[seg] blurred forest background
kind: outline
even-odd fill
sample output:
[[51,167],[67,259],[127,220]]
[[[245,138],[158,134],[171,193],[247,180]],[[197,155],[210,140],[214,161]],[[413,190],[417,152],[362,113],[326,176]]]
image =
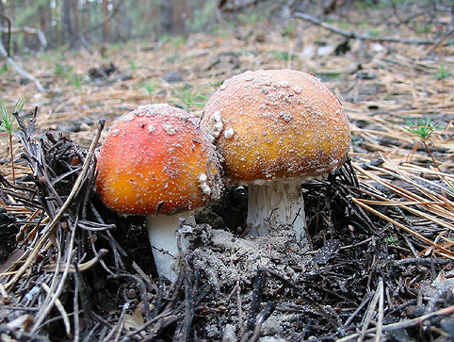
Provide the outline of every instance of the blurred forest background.
[[217,2],[213,0],[172,0],[168,1],[158,0],[117,1],[103,0],[4,0],[0,2],[0,11],[3,15],[3,32],[5,32],[8,18],[16,28],[29,28],[22,31],[24,36],[14,42],[17,47],[24,47],[28,49],[35,49],[45,47],[55,47],[67,44],[72,47],[77,47],[85,43],[103,43],[125,41],[134,38],[140,38],[153,39],[165,33],[182,33],[199,29],[209,20],[206,12],[213,9]]
[[[322,1],[306,0],[277,0],[273,1],[261,0],[0,0],[2,42],[6,46],[8,42],[8,27],[11,27],[14,38],[11,43],[15,51],[26,50],[26,51],[67,46],[73,48],[95,44],[123,42],[133,39],[157,40],[166,35],[185,34],[216,29],[218,24],[226,24],[235,25],[231,18],[245,22],[253,22],[265,18],[273,18],[276,23],[286,23],[295,12],[306,13],[320,18],[335,12],[346,18],[351,9],[378,8],[388,9],[389,15],[394,16],[402,23],[408,23],[417,17],[419,24],[417,30],[433,30],[433,24],[444,26],[448,23],[434,23],[442,12],[450,12],[450,1],[370,0],[326,0]],[[376,18],[383,21],[387,18]]]

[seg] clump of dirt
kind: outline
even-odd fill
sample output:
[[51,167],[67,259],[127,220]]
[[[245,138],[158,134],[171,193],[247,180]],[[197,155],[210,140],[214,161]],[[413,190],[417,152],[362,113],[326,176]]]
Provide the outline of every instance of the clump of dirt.
[[308,246],[304,247],[297,243],[294,230],[287,226],[278,226],[271,230],[269,235],[253,238],[241,238],[227,231],[212,229],[207,225],[201,225],[204,229],[202,243],[190,253],[189,259],[193,267],[200,269],[206,278],[208,284],[218,293],[226,289],[231,289],[238,282],[250,285],[257,274],[257,270],[266,269],[278,273],[286,279],[293,281],[298,277],[297,271],[301,271],[312,257],[307,255]]

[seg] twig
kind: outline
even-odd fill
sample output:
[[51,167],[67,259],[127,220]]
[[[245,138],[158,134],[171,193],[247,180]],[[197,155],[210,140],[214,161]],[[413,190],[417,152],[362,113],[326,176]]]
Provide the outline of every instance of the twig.
[[75,342],[79,342],[80,336],[80,325],[79,316],[80,315],[76,314],[79,310],[79,278],[77,273],[73,278],[74,280],[74,291],[73,302],[74,314],[75,312],[73,319],[74,329],[74,333],[73,331],[74,336],[73,341]]
[[236,291],[237,293],[237,302],[238,314],[238,318],[239,332],[242,333],[243,331],[243,312],[242,305],[241,292],[241,288],[239,280],[237,280],[237,284],[238,286]]
[[[412,319],[401,322],[389,324],[382,327],[382,331],[385,332],[404,329],[420,324],[429,319],[436,317],[442,316],[446,316],[454,313],[454,305],[453,305],[425,315]],[[343,342],[356,341],[360,334],[359,332],[354,334],[350,335],[337,340],[337,342]],[[367,334],[373,333],[377,333],[377,328],[371,328],[366,331]]]
[[[101,260],[101,258],[105,256],[108,252],[108,250],[106,249],[100,249],[96,255],[95,257],[84,263],[78,264],[77,266],[73,265],[69,265],[68,271],[69,273],[82,272],[87,270],[92,267]],[[50,264],[43,267],[43,270],[47,272],[54,272],[58,270],[60,266],[57,264]],[[59,270],[62,271],[64,270]]]
[[430,54],[438,48],[447,38],[448,37],[454,33],[454,28],[452,28],[452,29],[444,33],[427,51],[428,54]]
[[258,269],[256,278],[254,283],[252,296],[249,315],[247,323],[247,330],[252,331],[254,330],[256,324],[257,316],[263,293],[266,280],[266,273]]
[[[4,19],[7,23],[7,27],[6,30],[7,34],[6,45],[6,51],[8,58],[10,55],[11,37],[11,20],[6,16],[1,13],[0,14],[0,18]],[[5,32],[4,30],[3,32]]]
[[[362,35],[352,31],[347,31],[327,23],[319,19],[304,13],[299,12],[295,12],[294,17],[305,20],[319,26],[324,28],[330,31],[346,37],[361,40],[366,40],[380,42],[396,42],[408,44],[423,45],[429,45],[437,43],[433,40],[427,40],[409,39],[390,37],[376,37],[368,35]],[[449,45],[453,41],[449,41],[445,43]]]
[[35,84],[37,88],[40,92],[47,92],[47,91],[35,77],[21,69],[16,63],[13,58],[8,55],[8,53],[3,45],[0,40],[0,54],[4,56],[9,64],[15,69],[17,73],[23,77],[24,77],[35,83]]
[[99,28],[108,22],[111,21],[118,12],[124,0],[119,0],[117,4],[113,9],[109,15],[105,17],[102,21],[75,34],[70,43],[70,47],[74,46],[75,42],[78,40],[85,40],[85,39],[84,35]]
[[189,335],[194,317],[194,294],[189,277],[187,270],[188,268],[183,264],[182,270],[184,281],[184,290],[185,294],[184,305],[184,316],[182,320],[180,320],[174,335],[173,341],[189,341]]
[[379,292],[378,315],[377,320],[377,327],[376,325],[377,332],[375,338],[375,342],[379,342],[381,341],[383,325],[384,309],[384,285],[383,280],[381,277],[377,291],[378,292]]
[[127,305],[123,306],[123,309],[118,320],[117,324],[113,326],[109,333],[102,341],[105,342],[118,341],[119,338],[123,329],[123,328],[125,321],[127,309]]
[[275,302],[271,301],[269,301],[264,309],[260,315],[258,319],[252,336],[249,341],[252,342],[256,342],[259,338],[261,334],[261,332],[262,326],[265,321],[273,312],[276,306]]
[[375,308],[378,302],[382,288],[382,282],[379,282],[378,288],[377,289],[370,303],[365,315],[364,322],[363,326],[357,340],[358,342],[362,342],[366,336],[367,328],[369,325],[372,319],[372,317],[375,311]]
[[348,318],[344,325],[344,330],[346,330],[352,322],[353,320],[358,314],[365,306],[371,299],[373,296],[373,292],[370,292],[365,299],[363,299],[361,303]]
[[232,5],[230,6],[225,6],[228,2],[228,0],[222,0],[218,2],[217,7],[220,10],[225,13],[232,13],[243,10],[244,9],[248,7],[253,6],[259,3],[262,0],[245,0],[238,3],[234,1],[232,1]]
[[[47,296],[45,300],[40,309],[36,315],[35,321],[31,330],[32,333],[38,333],[38,331],[41,326],[41,324],[47,316],[55,304],[58,309],[59,297],[63,290],[66,283],[66,279],[68,275],[69,266],[74,255],[74,251],[75,231],[76,226],[75,224],[71,231],[71,236],[68,250],[69,252],[67,257],[66,264],[61,277],[57,277],[59,270],[57,269],[54,274],[54,279],[53,277],[51,287],[48,292],[53,295]],[[57,261],[59,264],[60,258],[61,248],[59,248],[59,256]],[[52,293],[52,288],[56,287],[55,293]]]
[[0,32],[8,32],[9,34],[14,33],[23,32],[36,35],[41,45],[41,49],[39,50],[43,50],[46,49],[48,45],[47,42],[45,35],[43,31],[39,29],[26,26],[21,26],[23,27],[16,27],[12,28],[8,27],[9,28],[0,27]]
[[51,298],[55,301],[55,305],[60,313],[62,317],[65,328],[65,331],[67,335],[69,335],[71,331],[70,322],[68,316],[64,307],[61,302],[58,298],[55,293],[53,293],[47,284],[43,283],[41,285],[43,288]]

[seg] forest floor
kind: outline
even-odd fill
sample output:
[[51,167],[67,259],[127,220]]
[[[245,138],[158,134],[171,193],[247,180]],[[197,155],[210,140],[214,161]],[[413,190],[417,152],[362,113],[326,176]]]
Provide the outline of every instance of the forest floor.
[[[48,92],[38,92],[34,83],[20,78],[12,68],[1,71],[0,92],[8,109],[22,96],[30,96],[20,116],[27,126],[13,138],[14,176],[12,171],[8,132],[0,132],[1,192],[0,241],[0,340],[73,341],[267,341],[366,341],[449,341],[454,339],[454,273],[452,263],[454,252],[454,159],[454,45],[413,44],[349,39],[312,24],[300,21],[296,25],[278,29],[261,22],[240,29],[164,38],[157,42],[145,41],[103,46],[93,50],[49,52],[15,58],[17,63],[39,80]],[[93,193],[93,166],[89,148],[99,132],[99,120],[105,120],[105,128],[100,134],[98,146],[115,118],[143,104],[164,102],[175,104],[199,116],[216,83],[248,70],[286,68],[310,72],[320,78],[341,101],[351,123],[352,141],[349,163],[328,179],[304,184],[307,215],[313,250],[302,250],[288,228],[277,229],[269,236],[254,240],[241,237],[248,194],[241,188],[228,188],[221,201],[199,215],[195,242],[182,260],[181,276],[172,284],[156,277],[143,217],[119,217],[105,209]],[[409,39],[425,39],[398,26],[383,28],[382,33]],[[346,30],[361,30],[358,25],[348,24]],[[36,124],[32,125],[36,106]]]

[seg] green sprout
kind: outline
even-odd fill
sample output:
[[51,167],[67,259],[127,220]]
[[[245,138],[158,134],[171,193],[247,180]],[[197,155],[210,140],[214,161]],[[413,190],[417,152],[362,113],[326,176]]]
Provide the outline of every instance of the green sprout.
[[437,75],[437,79],[441,81],[442,87],[444,90],[445,86],[445,80],[453,76],[453,73],[444,66],[446,65],[441,65],[439,69],[439,71]]
[[295,55],[288,51],[278,50],[275,50],[271,51],[272,58],[278,60],[291,61],[295,59],[296,57]]
[[135,71],[139,69],[140,67],[133,61],[129,61],[128,63],[131,70]]
[[422,141],[426,141],[431,135],[434,131],[438,129],[439,123],[435,125],[432,124],[432,118],[429,114],[424,118],[417,118],[415,122],[407,118],[405,120],[407,127],[403,127],[408,131],[414,134],[419,137]]
[[12,111],[8,111],[5,104],[3,99],[0,100],[0,131],[6,132],[8,135],[9,144],[9,148],[11,163],[13,182],[14,183],[16,182],[15,169],[14,163],[13,148],[12,138],[14,132],[17,128],[18,124],[14,115],[20,112],[23,108],[28,99],[28,96],[24,96],[19,99],[15,104]]
[[390,244],[397,242],[398,240],[398,239],[392,236],[391,236],[387,238],[388,243],[392,243]]
[[[210,93],[210,96],[219,89],[222,84],[219,80],[214,83],[213,82],[209,82],[209,86],[205,86],[206,90],[207,88]],[[206,96],[202,94],[200,94],[199,97],[206,101],[209,99],[209,96]]]
[[156,91],[157,89],[157,84],[152,82],[150,83],[148,83],[144,82],[143,84],[142,82],[141,88],[143,88],[147,93],[151,102],[152,96]]
[[205,98],[193,89],[192,85],[186,83],[183,87],[175,88],[175,94],[178,100],[171,101],[173,104],[187,111],[189,111],[191,107],[196,106],[204,106]]
[[208,88],[214,93],[216,91],[221,87],[222,83],[221,81],[217,80],[215,83],[211,82],[209,82],[209,87],[206,88]]
[[433,156],[427,143],[433,132],[439,128],[440,123],[433,125],[432,121],[432,117],[430,115],[426,115],[426,117],[417,118],[415,122],[407,118],[405,120],[407,127],[403,127],[408,131],[413,134],[419,137],[419,141],[415,145],[411,151],[410,156],[414,154],[414,153],[421,144],[423,144],[437,169],[438,169],[438,164]]
[[70,78],[72,82],[72,85],[77,88],[80,88],[82,79],[81,78],[76,72],[74,72],[70,74]]
[[56,64],[55,65],[55,74],[61,77],[67,77],[68,74],[72,71],[72,67],[70,66],[65,65],[58,63]]
[[380,34],[381,30],[378,28],[373,28],[369,31],[369,35],[374,38],[378,37]]
[[282,36],[285,37],[293,35],[297,28],[297,24],[296,21],[291,21],[284,27],[281,33]]
[[449,77],[450,76],[450,72],[446,69],[444,65],[441,65],[439,71],[437,78],[440,80],[444,80],[444,79]]

